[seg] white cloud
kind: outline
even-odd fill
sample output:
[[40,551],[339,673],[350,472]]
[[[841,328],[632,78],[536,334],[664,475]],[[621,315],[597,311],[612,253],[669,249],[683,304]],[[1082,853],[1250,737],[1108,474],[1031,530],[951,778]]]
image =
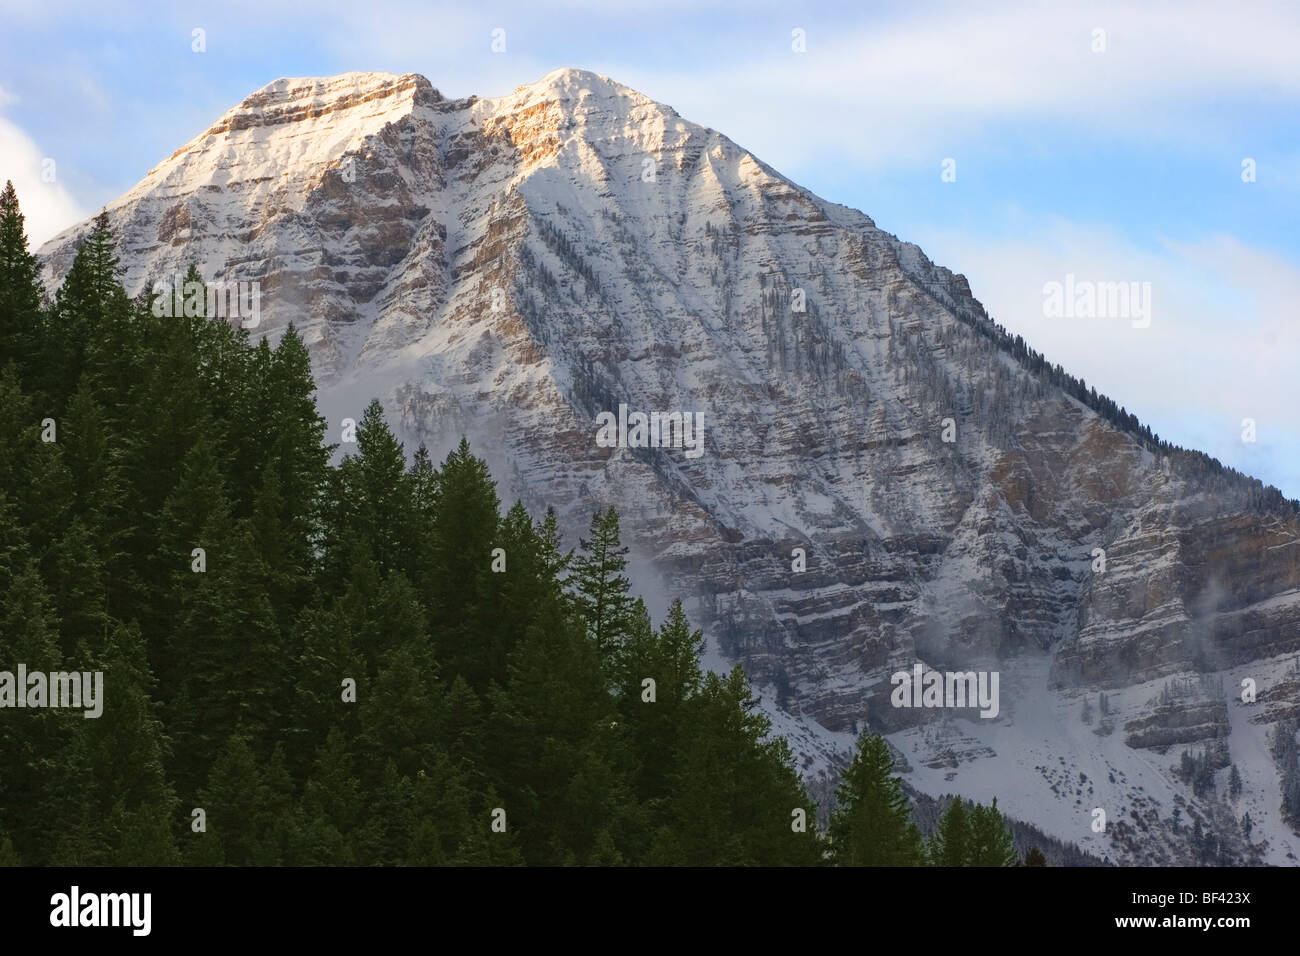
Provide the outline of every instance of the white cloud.
[[[1001,124],[1031,120],[1078,131],[1083,149],[1100,140],[1139,134],[1147,141],[1171,136],[1201,143],[1219,143],[1225,130],[1206,127],[1206,116],[1185,107],[1190,103],[1293,101],[1300,97],[1300,7],[1263,5],[1249,9],[1209,3],[1188,3],[1174,8],[1095,3],[1084,12],[1068,6],[960,5],[936,12],[931,7],[902,18],[837,28],[808,23],[807,53],[792,53],[787,39],[763,51],[719,43],[716,57],[672,74],[649,65],[610,75],[678,108],[688,118],[717,128],[779,167],[801,163],[830,148],[876,166],[931,157],[968,137],[995,136]],[[1106,52],[1092,53],[1093,29],[1105,29]]]
[[[920,227],[912,235],[933,259],[959,269],[994,319],[1057,363],[1131,410],[1164,438],[1206,451],[1230,465],[1279,486],[1292,497],[1300,497],[1300,424],[1293,415],[1300,396],[1300,268],[1273,253],[1225,235],[1190,243],[1165,240],[1155,249],[1140,248],[1124,235],[1107,228],[1058,220],[1020,225],[1017,238],[997,240],[988,235]],[[1045,318],[1043,284],[1064,281],[1068,273],[1078,280],[1151,282],[1151,324],[1140,329],[1127,319]],[[1241,442],[1241,419],[1257,421],[1257,444]]]
[[[0,179],[7,179],[13,182],[25,220],[25,227],[33,250],[62,230],[86,218],[87,213],[58,180],[57,161],[53,168],[54,182],[45,182],[42,175],[45,157],[35,142],[13,123],[0,116]],[[0,103],[5,93],[0,89]]]

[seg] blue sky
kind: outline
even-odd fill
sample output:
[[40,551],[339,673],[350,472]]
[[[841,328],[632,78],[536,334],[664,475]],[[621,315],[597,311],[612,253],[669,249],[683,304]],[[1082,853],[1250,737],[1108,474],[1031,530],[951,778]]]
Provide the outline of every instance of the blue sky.
[[[1259,3],[843,4],[663,2],[622,6],[604,2],[463,4],[356,2],[94,3],[0,1],[0,178],[13,178],[37,242],[94,212],[253,90],[280,76],[319,76],[355,70],[421,73],[447,96],[500,95],[564,65],[600,71],[719,130],[798,183],[873,217],[879,226],[921,246],[932,259],[964,274],[994,318],[1149,422],[1162,437],[1197,447],[1300,498],[1300,18],[1300,5]],[[1151,282],[1151,324],[1141,329],[1122,319],[1048,318],[1042,287],[1069,274],[1080,280]],[[505,53],[491,52],[492,30],[505,30]],[[41,162],[55,160],[55,182],[41,181]],[[205,30],[206,52],[191,49],[195,28]],[[955,161],[955,182],[941,180],[943,160]],[[1241,440],[1246,418],[1255,421],[1256,442]],[[1241,179],[1244,159],[1254,160],[1255,182]],[[804,31],[805,50],[794,51],[794,30]]]

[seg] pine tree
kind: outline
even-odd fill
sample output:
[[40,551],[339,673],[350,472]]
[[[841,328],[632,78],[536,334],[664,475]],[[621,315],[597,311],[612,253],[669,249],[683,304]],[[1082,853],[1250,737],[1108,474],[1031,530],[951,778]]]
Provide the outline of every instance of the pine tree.
[[207,786],[199,793],[195,805],[205,810],[207,833],[188,833],[190,853],[199,853],[198,858],[191,858],[191,863],[208,862],[209,844],[218,844],[221,850],[220,858],[228,865],[264,865],[263,849],[268,822],[265,810],[269,795],[252,749],[242,736],[234,735],[221,747],[212,764]]
[[1018,861],[1012,834],[997,807],[996,796],[990,806],[976,805],[969,818],[970,835],[969,866],[1014,866]]
[[193,787],[223,740],[239,731],[264,759],[274,742],[272,731],[280,724],[282,695],[287,693],[281,637],[265,585],[265,571],[246,523],[234,524],[220,513],[209,520],[198,539],[206,550],[207,571],[201,573],[187,572],[179,614],[180,625],[174,636],[174,657],[184,665],[178,683],[184,694],[185,707],[175,709],[176,775],[179,787]]
[[62,533],[68,520],[73,496],[73,484],[63,459],[62,449],[57,442],[42,441],[45,416],[39,413],[23,390],[13,363],[0,369],[0,486],[10,497],[16,519],[22,526],[31,555],[37,559],[42,569],[48,571],[51,564],[50,546]]
[[935,831],[931,836],[929,852],[931,860],[935,866],[954,867],[970,865],[972,844],[971,823],[963,800],[960,796],[952,798]]
[[71,478],[73,494],[79,516],[94,540],[102,562],[107,566],[122,558],[116,549],[129,519],[123,506],[124,490],[119,451],[103,409],[96,400],[88,380],[84,378],[71,397],[58,429],[59,444]]
[[573,561],[573,551],[563,552],[558,526],[558,520],[554,507],[548,507],[544,518],[537,526],[536,531],[541,550],[541,554],[545,567],[544,577],[558,584],[564,580],[567,570]]
[[[815,832],[816,811],[794,769],[792,756],[785,739],[769,737],[770,723],[759,711],[743,671],[738,665],[725,679],[714,673],[706,674],[699,694],[690,699],[687,721],[694,731],[684,740],[672,801],[673,825],[679,845],[688,865],[818,865],[824,852]],[[804,832],[793,830],[791,814],[800,809],[807,823]]]
[[916,866],[925,864],[925,854],[919,829],[911,819],[910,805],[901,788],[901,778],[893,775],[893,758],[883,737],[865,734],[861,737],[853,762],[843,775],[837,791],[837,806],[831,817],[830,834],[831,859],[839,865],[860,866]]
[[[161,665],[161,642],[177,623],[169,605],[159,604],[177,567],[177,556],[159,548],[165,506],[176,493],[193,450],[203,440],[211,461],[203,470],[221,473],[208,394],[198,379],[196,356],[184,330],[168,324],[153,330],[159,341],[151,343],[151,362],[132,392],[125,435],[117,431],[125,496],[132,502],[115,549],[118,556],[107,559],[109,577],[115,582],[110,601],[117,618],[140,620],[153,660]],[[216,503],[194,500],[207,513]],[[156,667],[160,679],[167,681],[167,667]],[[194,542],[183,550],[186,556],[199,544]]]
[[564,594],[551,566],[550,543],[538,534],[545,529],[534,523],[521,502],[517,501],[498,526],[496,543],[500,549],[494,559],[504,563],[504,571],[495,571],[480,578],[483,606],[496,608],[497,613],[482,619],[483,655],[486,659],[486,675],[499,683],[505,679],[507,658],[537,620],[558,615],[563,610]]
[[152,696],[156,685],[148,664],[144,643],[136,626],[117,625],[103,654],[104,693],[103,710],[100,718],[83,722],[76,760],[86,818],[105,841],[105,858],[96,862],[130,865],[167,866],[180,862],[172,827],[179,804],[164,770],[166,748],[162,725],[156,716]]
[[345,566],[337,563],[340,558],[345,560],[352,542],[364,542],[382,574],[397,570],[411,571],[416,565],[412,524],[415,508],[412,481],[407,473],[403,447],[384,423],[382,405],[373,400],[366,408],[356,432],[358,452],[346,458],[334,474],[328,492],[328,529],[325,544],[327,553],[335,556],[335,563],[327,570],[336,580],[341,577]]
[[7,181],[0,197],[0,370],[11,362],[18,363],[26,380],[37,342],[37,329],[41,320],[40,309],[44,294],[38,275],[36,257],[29,252],[24,220],[12,182]]
[[292,516],[286,508],[278,469],[270,463],[263,472],[260,485],[253,500],[249,526],[255,548],[266,574],[265,590],[281,633],[288,634],[292,629],[297,612],[311,592],[311,542],[304,526],[294,526]]
[[53,544],[48,555],[50,568],[46,575],[55,605],[60,608],[60,646],[65,656],[76,655],[87,649],[102,653],[110,624],[107,608],[107,590],[104,585],[104,569],[96,543],[80,517],[73,517],[64,532]]
[[[98,362],[107,362],[112,351],[107,342],[121,343],[133,308],[116,279],[118,260],[115,254],[115,237],[105,210],[98,216],[91,231],[82,241],[67,275],[55,296],[54,308],[48,313],[42,337],[43,344],[37,390],[47,396],[55,412],[60,412],[87,367],[88,352]],[[109,380],[108,385],[121,393],[125,382]]]
[[296,642],[301,648],[295,692],[294,718],[289,732],[291,769],[299,778],[304,773],[311,753],[332,728],[337,728],[355,740],[361,731],[357,703],[345,700],[344,694],[354,692],[358,702],[368,691],[367,680],[369,669],[357,644],[366,637],[356,632],[366,626],[371,602],[378,590],[378,575],[363,548],[357,547],[349,588],[327,608],[313,607],[302,612],[298,623]]
[[626,568],[628,547],[619,547],[619,518],[616,510],[612,507],[605,512],[593,515],[590,528],[590,539],[580,539],[582,553],[573,564],[573,570],[569,580],[577,604],[586,622],[588,631],[598,651],[603,655],[610,653],[626,633],[631,621],[630,580],[623,574]]
[[[86,723],[81,714],[45,707],[21,710],[6,709],[0,723],[0,753],[4,754],[5,768],[0,777],[0,831],[9,834],[20,857],[30,865],[47,865],[54,850],[56,829],[46,825],[49,818],[75,822],[79,793],[72,775],[77,722]],[[7,566],[0,566],[0,661],[25,663],[29,673],[61,671],[62,656],[59,650],[54,608],[35,564],[15,544],[4,500],[0,496],[0,546],[9,552]],[[12,694],[27,694],[27,687],[12,687]],[[33,807],[41,807],[41,814],[30,812]]]
[[[286,564],[286,571],[296,580],[313,570],[316,558],[314,545],[319,537],[330,453],[334,447],[324,443],[326,422],[316,409],[314,398],[315,387],[306,346],[294,327],[289,325],[276,347],[260,400],[272,414],[267,446],[267,467],[274,476],[279,495],[279,522],[285,536],[282,559]],[[305,592],[295,590],[291,596],[300,607],[305,601]],[[264,475],[264,486],[270,479]]]
[[21,861],[10,838],[2,833],[0,833],[0,867],[16,867],[22,865]]
[[[148,563],[137,561],[144,575],[148,608],[141,618],[152,640],[151,649],[155,658],[162,657],[162,642],[175,640],[174,628],[181,615],[181,607],[193,597],[195,584],[202,580],[194,569],[195,549],[203,550],[205,566],[209,553],[214,563],[220,554],[216,542],[206,539],[205,532],[211,529],[229,530],[231,511],[217,455],[216,443],[208,437],[202,437],[185,453],[177,482],[162,506],[154,539],[156,543]],[[170,683],[178,680],[178,675],[167,669],[161,676]]]
[[304,790],[302,805],[309,829],[318,834],[307,865],[352,865],[356,862],[350,836],[361,820],[364,804],[364,796],[354,770],[354,761],[344,735],[336,729],[331,731],[318,749],[313,770]]
[[[492,831],[491,826],[494,811],[498,808],[504,810],[503,801],[493,789],[489,788],[472,813],[465,836],[451,862],[456,866],[487,866],[496,867],[525,865],[526,861],[519,848],[514,829],[509,824],[511,812],[507,811],[507,826],[504,832]],[[571,863],[577,862],[569,852],[567,861]]]
[[410,779],[400,774],[394,761],[385,761],[376,784],[368,788],[367,812],[362,817],[351,840],[358,865],[399,865],[405,858],[414,833],[415,821],[411,813],[413,793]]
[[[616,693],[629,744],[635,756],[633,778],[639,797],[661,809],[668,798],[683,739],[692,729],[685,724],[689,713],[687,702],[699,692],[702,678],[697,658],[703,643],[702,633],[691,629],[679,599],[673,603],[667,619],[657,632],[653,630],[644,605],[637,601],[625,642],[616,658]],[[656,826],[666,823],[656,809]]]
[[[501,633],[498,602],[503,576],[492,572],[493,549],[503,545],[499,499],[486,463],[472,455],[465,439],[447,457],[435,476],[433,490],[433,517],[424,540],[424,598],[441,661],[448,675],[461,675],[477,691],[484,692],[490,682],[503,683],[509,645],[518,640],[519,633]],[[533,545],[516,522],[517,554],[510,554],[511,541],[506,540],[506,577],[518,582],[531,575],[525,570]],[[513,573],[512,564],[519,565],[520,574]]]
[[558,614],[551,621],[538,621],[511,655],[507,685],[490,693],[492,715],[487,769],[515,823],[513,828],[520,852],[530,864],[559,865],[590,862],[600,829],[620,832],[619,822],[635,805],[617,761],[623,746],[614,700],[609,694],[599,658],[574,625]]
[[[431,765],[417,772],[411,779],[412,845],[406,855],[407,865],[440,865],[452,861],[464,851],[465,844],[481,819],[479,812],[481,806],[473,798],[473,783],[463,763],[456,762],[444,752],[438,751]],[[522,862],[516,851],[511,856],[513,862]],[[512,835],[508,842],[513,849],[514,844]]]
[[[438,673],[423,627],[423,616],[412,614],[409,621],[411,629],[380,662],[375,677],[366,684],[366,693],[359,700],[361,730],[360,743],[372,778],[377,777],[386,763],[392,763],[395,771],[408,776],[439,763],[443,701]],[[401,584],[409,595],[410,589],[399,576],[386,581]]]

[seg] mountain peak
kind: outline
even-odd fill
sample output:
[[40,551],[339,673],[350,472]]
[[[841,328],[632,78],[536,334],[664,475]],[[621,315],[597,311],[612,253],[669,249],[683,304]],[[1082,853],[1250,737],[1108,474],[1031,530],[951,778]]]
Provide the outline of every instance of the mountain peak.
[[[442,99],[426,77],[414,73],[398,74],[376,71],[353,71],[326,77],[282,77],[268,83],[248,96],[225,115],[280,109],[289,104],[312,103],[319,107],[333,107],[365,100],[403,94],[411,90],[432,91],[437,101]],[[544,98],[565,101],[578,101],[594,96],[598,98],[627,97],[639,102],[652,102],[649,97],[603,74],[574,67],[563,67],[552,70],[534,82],[523,84],[504,96],[477,96],[470,98],[497,101],[515,98],[532,99]]]
[[266,125],[293,122],[311,115],[351,108],[362,104],[393,99],[410,100],[409,94],[416,93],[418,98],[442,99],[427,78],[413,73],[398,75],[380,72],[350,72],[329,77],[278,78],[251,94],[221,118],[207,133],[222,131],[231,117],[241,116],[250,117],[250,125]]
[[634,91],[603,74],[574,67],[563,67],[550,71],[536,82],[517,87],[516,91],[526,89],[542,89],[566,92],[586,89],[630,93]]
[[324,98],[336,98],[347,93],[384,88],[407,78],[424,79],[414,74],[395,75],[390,73],[371,71],[352,71],[324,77],[281,77],[272,81],[250,94],[240,105],[275,98],[285,99],[298,97],[309,91]]
[[615,100],[627,100],[627,107],[650,105],[657,105],[651,98],[603,74],[571,67],[565,67],[550,71],[535,82],[519,86],[507,97],[494,98],[494,103],[509,100],[528,102],[548,100],[558,101],[567,105],[579,105],[591,101],[603,102]]

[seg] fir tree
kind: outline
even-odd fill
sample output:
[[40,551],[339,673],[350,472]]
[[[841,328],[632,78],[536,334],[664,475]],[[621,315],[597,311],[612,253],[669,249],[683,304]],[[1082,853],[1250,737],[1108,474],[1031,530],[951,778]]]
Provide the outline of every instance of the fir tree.
[[[53,309],[48,313],[43,331],[40,368],[44,373],[37,378],[36,389],[47,397],[55,411],[59,412],[86,369],[88,352],[94,357],[97,373],[104,374],[112,351],[106,344],[114,341],[120,350],[133,307],[116,279],[118,260],[115,253],[115,237],[106,212],[100,212],[91,231],[82,241],[67,275],[56,295]],[[104,384],[120,394],[126,383],[110,376]]]
[[537,622],[511,656],[507,686],[491,693],[493,716],[488,767],[514,820],[519,850],[530,864],[589,863],[597,847],[595,838],[602,828],[615,832],[630,803],[626,779],[619,770],[617,756],[623,745],[614,702],[607,689],[599,657],[574,625],[558,615],[550,621]]
[[595,514],[591,520],[590,539],[580,539],[582,552],[574,563],[569,582],[594,644],[602,655],[608,654],[625,634],[631,622],[630,582],[624,574],[626,568],[628,548],[619,546],[619,519],[616,510],[612,507],[605,512]]
[[1018,861],[1012,834],[997,807],[996,796],[990,806],[976,805],[969,818],[970,841],[968,866],[1014,866]]
[[[403,447],[384,423],[382,405],[373,400],[367,407],[356,430],[358,453],[346,458],[334,474],[329,491],[329,529],[326,544],[327,553],[344,556],[352,542],[364,542],[382,574],[397,570],[412,570],[415,566],[415,544],[412,525],[415,509],[412,481],[407,474]],[[339,578],[343,569],[337,562],[328,570]]]
[[[74,752],[78,723],[87,723],[80,713],[44,707],[22,711],[6,710],[0,722],[0,750],[6,762],[4,774],[0,774],[0,830],[12,838],[17,853],[30,865],[47,865],[54,848],[56,829],[48,826],[46,820],[53,818],[74,823],[81,818],[76,809],[81,799],[68,754]],[[25,663],[30,673],[60,671],[62,662],[52,602],[33,560],[22,560],[22,552],[10,545],[10,567],[0,567],[0,661]],[[13,537],[7,530],[4,503],[0,498],[0,546]],[[27,688],[14,688],[15,693],[27,693]],[[41,814],[30,812],[33,807],[41,807]]]
[[10,838],[2,833],[0,833],[0,867],[16,867],[22,865],[21,861]]
[[85,816],[105,843],[103,858],[94,862],[109,864],[163,866],[180,862],[172,827],[179,805],[164,767],[166,747],[161,720],[157,718],[152,697],[156,685],[147,660],[144,643],[136,626],[116,626],[104,652],[102,663],[106,690],[102,716],[84,723],[74,765],[79,776]]
[[970,865],[972,845],[971,825],[964,801],[961,797],[953,797],[950,802],[930,840],[929,854],[934,866],[957,867]]
[[1024,867],[1045,867],[1047,863],[1045,856],[1037,847],[1032,847],[1027,853],[1022,863]]
[[266,865],[263,850],[268,821],[266,811],[268,792],[252,749],[242,736],[234,735],[222,745],[213,762],[206,787],[199,792],[195,806],[202,808],[206,816],[206,833],[189,833],[191,853],[198,851],[201,856],[189,862],[208,862],[206,844],[218,844],[221,850],[220,858],[229,865]]
[[[714,673],[706,674],[699,694],[690,699],[687,722],[694,730],[683,742],[673,801],[674,830],[688,865],[818,865],[823,849],[811,824],[817,813],[793,768],[790,750],[784,739],[769,737],[770,723],[759,711],[743,671],[738,665],[725,679]],[[792,828],[792,813],[801,809],[808,825],[802,833]]]
[[[435,477],[433,491],[433,515],[425,540],[425,599],[441,659],[450,674],[463,676],[478,692],[484,692],[489,682],[503,683],[509,644],[518,638],[518,629],[512,634],[502,633],[497,604],[502,576],[492,572],[493,549],[501,546],[499,500],[486,463],[472,455],[465,439],[448,455]],[[522,566],[528,562],[532,543],[520,541],[520,552],[512,556],[508,548],[505,555],[507,575],[511,574],[511,560]]]
[[638,796],[656,807],[656,826],[665,823],[658,811],[666,805],[683,740],[693,731],[687,722],[690,711],[689,701],[698,694],[702,680],[697,657],[704,642],[701,632],[691,629],[679,599],[672,604],[668,618],[656,633],[643,606],[638,601],[626,640],[618,653],[616,682],[618,701],[629,743],[636,756],[633,774]]
[[831,817],[830,836],[831,860],[840,865],[863,866],[922,866],[926,860],[919,828],[912,822],[910,805],[901,788],[901,779],[893,774],[893,758],[883,737],[863,734],[853,761],[843,775],[837,793],[837,806]]
[[0,370],[13,361],[24,369],[23,379],[28,377],[28,365],[38,344],[37,329],[41,320],[40,307],[44,293],[39,280],[35,256],[29,252],[24,220],[12,182],[7,181],[0,197]]

